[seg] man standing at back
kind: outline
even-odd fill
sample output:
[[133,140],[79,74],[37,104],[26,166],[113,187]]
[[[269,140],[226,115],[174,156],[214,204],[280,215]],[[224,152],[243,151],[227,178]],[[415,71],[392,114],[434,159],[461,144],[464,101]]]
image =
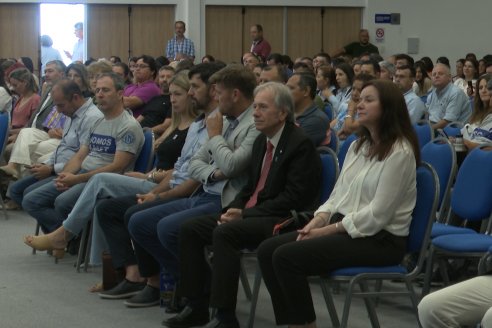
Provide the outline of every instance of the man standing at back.
[[434,130],[443,128],[452,122],[457,121],[462,124],[466,123],[471,115],[471,105],[467,96],[458,87],[453,84],[450,69],[447,65],[439,63],[434,66],[432,73],[432,82],[434,89],[428,96],[426,104],[429,114],[429,120]]
[[261,24],[256,24],[251,26],[250,30],[250,34],[252,39],[252,43],[250,51],[256,55],[261,56],[263,63],[271,52],[271,47],[268,41],[263,38],[263,28]]
[[84,61],[84,51],[83,30],[83,22],[79,22],[74,25],[74,33],[78,40],[77,41],[74,45],[73,52],[71,53],[65,50],[65,54],[68,58],[72,60],[73,63],[78,62],[83,63]]
[[185,37],[184,34],[186,30],[186,24],[182,21],[176,21],[174,26],[175,28],[175,36],[167,42],[166,53],[167,58],[171,61],[178,61],[182,59],[189,59],[194,60],[195,54],[194,44],[192,40]]
[[369,42],[369,33],[367,29],[361,29],[359,33],[359,41],[353,42],[345,46],[334,53],[332,57],[337,57],[345,54],[350,56],[354,58],[359,57],[364,53],[370,54],[374,53],[379,54],[379,50],[378,47]]

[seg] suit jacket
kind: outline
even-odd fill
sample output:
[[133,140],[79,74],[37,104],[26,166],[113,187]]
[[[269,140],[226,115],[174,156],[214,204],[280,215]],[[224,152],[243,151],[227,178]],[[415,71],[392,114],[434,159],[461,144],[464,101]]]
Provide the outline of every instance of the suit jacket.
[[[208,179],[213,172],[218,168],[228,178],[225,182],[221,197],[222,205],[224,206],[231,202],[247,181],[246,169],[250,165],[253,144],[259,133],[254,124],[252,113],[253,109],[251,105],[243,114],[238,125],[226,139],[221,135],[208,140],[190,160],[189,169],[190,176],[203,184],[207,183]],[[228,120],[224,119],[223,134],[226,132],[230,124]]]
[[[39,129],[44,131],[43,123],[44,121],[51,111],[53,107],[53,101],[51,97],[51,86],[46,91],[41,100],[39,108],[32,114],[29,122],[27,127],[31,127]],[[34,122],[34,127],[33,125]]]
[[[286,217],[290,214],[290,210],[302,211],[313,210],[319,206],[319,197],[321,186],[321,164],[320,157],[311,141],[300,128],[296,127],[293,123],[286,123],[278,144],[273,155],[272,163],[263,190],[259,192],[256,205],[252,208],[244,209],[242,213],[242,217]],[[249,179],[247,184],[229,205],[230,208],[238,208],[243,209],[253,193],[260,177],[263,160],[266,150],[266,136],[262,134],[255,140],[249,174]]]

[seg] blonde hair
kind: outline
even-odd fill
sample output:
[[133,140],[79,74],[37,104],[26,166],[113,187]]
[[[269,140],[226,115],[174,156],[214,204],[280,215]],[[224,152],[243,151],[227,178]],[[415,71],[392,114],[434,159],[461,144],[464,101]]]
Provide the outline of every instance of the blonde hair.
[[[176,128],[178,128],[182,121],[183,116],[187,116],[191,118],[195,118],[199,115],[195,107],[190,100],[186,109],[184,113],[178,113],[172,112],[171,123],[169,127],[164,131],[163,136],[165,138],[171,134]],[[188,71],[184,70],[173,76],[170,81],[169,85],[173,84],[184,90],[185,90],[187,93],[190,87],[190,82],[188,76]]]

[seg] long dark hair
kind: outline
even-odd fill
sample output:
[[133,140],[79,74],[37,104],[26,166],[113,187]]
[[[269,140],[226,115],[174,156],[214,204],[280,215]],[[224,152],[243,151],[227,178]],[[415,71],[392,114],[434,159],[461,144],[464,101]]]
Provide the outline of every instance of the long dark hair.
[[369,154],[371,158],[375,157],[380,161],[384,160],[390,153],[395,143],[399,141],[408,141],[412,146],[417,166],[420,162],[420,150],[417,137],[414,129],[411,123],[405,100],[401,92],[393,82],[382,80],[373,80],[364,84],[362,90],[372,85],[377,90],[382,113],[378,127],[379,143],[375,144],[368,129],[361,125],[358,133],[360,137],[356,145],[355,151],[358,152],[366,142],[369,146]]
[[481,81],[484,80],[488,83],[492,78],[492,74],[482,74],[476,82],[475,88],[476,92],[474,103],[474,108],[471,116],[469,120],[470,123],[481,123],[490,112],[491,108],[488,103],[484,104],[480,97],[479,92],[479,86]]

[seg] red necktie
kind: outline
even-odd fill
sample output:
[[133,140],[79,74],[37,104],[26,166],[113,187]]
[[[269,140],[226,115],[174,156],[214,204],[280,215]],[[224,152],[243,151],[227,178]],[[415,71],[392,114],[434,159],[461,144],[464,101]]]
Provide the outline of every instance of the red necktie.
[[262,190],[263,190],[267,177],[271,166],[273,155],[273,151],[274,147],[272,143],[269,140],[267,143],[267,151],[266,151],[264,163],[262,168],[260,177],[257,184],[256,188],[246,205],[245,208],[250,208],[256,205],[257,201],[258,193]]

